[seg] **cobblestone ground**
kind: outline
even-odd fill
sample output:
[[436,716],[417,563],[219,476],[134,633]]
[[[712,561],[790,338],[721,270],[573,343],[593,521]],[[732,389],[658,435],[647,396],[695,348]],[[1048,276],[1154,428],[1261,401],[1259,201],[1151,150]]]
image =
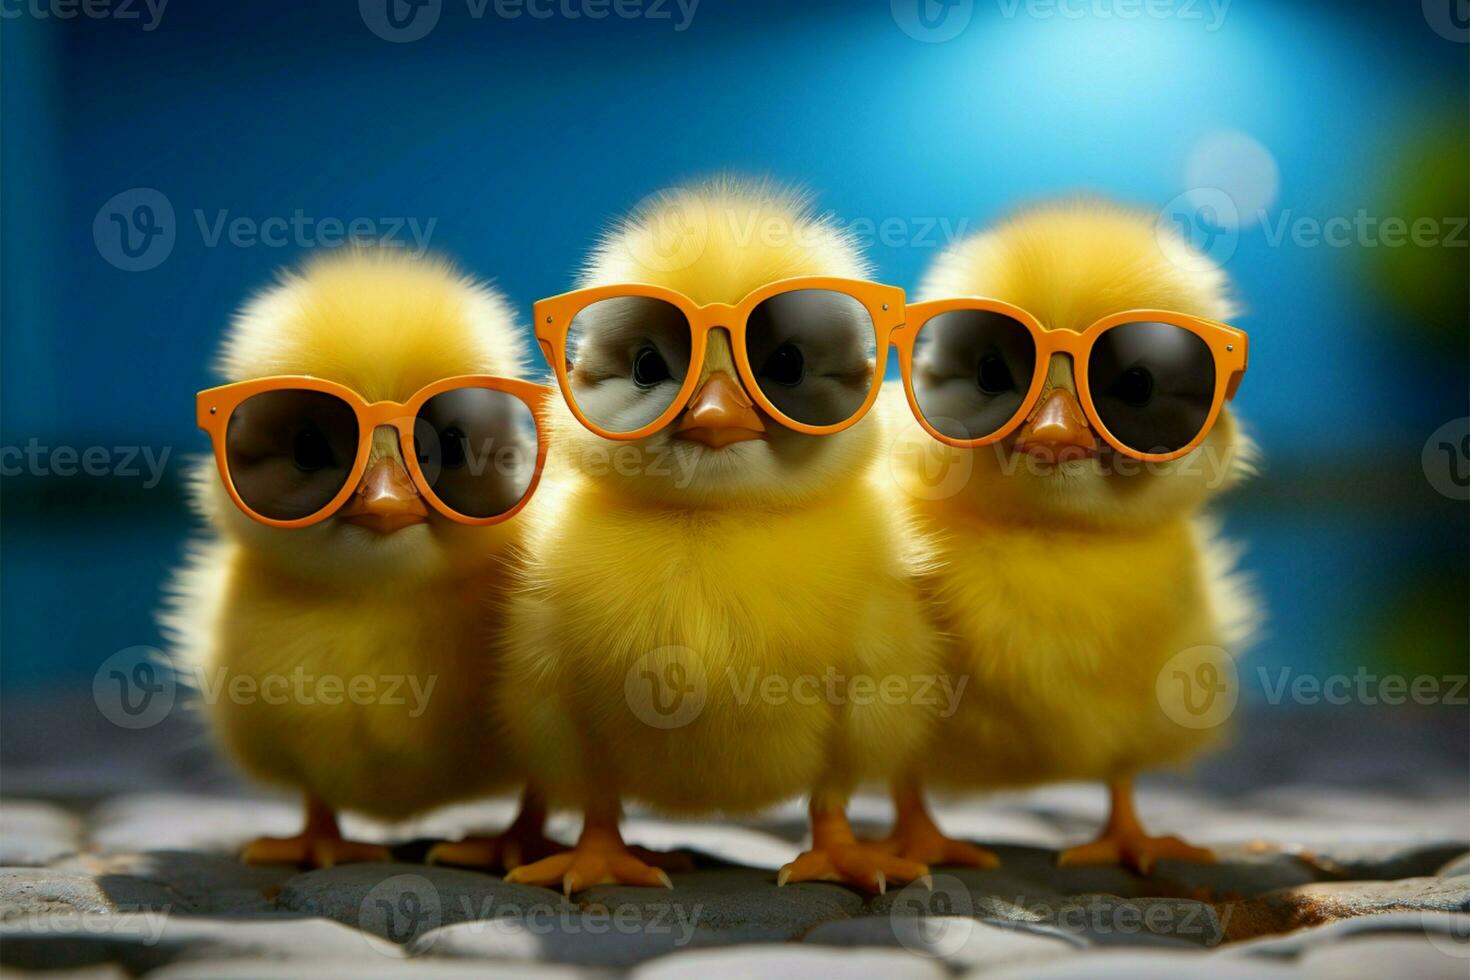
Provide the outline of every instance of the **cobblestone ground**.
[[[240,865],[234,854],[251,835],[292,833],[298,816],[292,801],[251,794],[218,770],[177,729],[134,740],[106,731],[71,733],[64,747],[15,734],[46,721],[8,715],[0,817],[0,962],[8,971],[67,970],[89,975],[197,977],[459,975],[536,976],[739,977],[1470,977],[1470,815],[1463,726],[1404,725],[1354,735],[1354,724],[1255,725],[1242,744],[1189,782],[1150,783],[1140,801],[1152,824],[1217,848],[1223,861],[1213,866],[1162,862],[1151,880],[1112,868],[1056,868],[1055,850],[1086,838],[1103,815],[1099,788],[1061,785],[1025,794],[943,801],[938,813],[949,832],[996,847],[1005,863],[989,872],[937,868],[933,892],[912,886],[871,898],[832,884],[805,884],[776,889],[773,869],[798,853],[803,815],[795,805],[744,823],[686,822],[635,814],[627,836],[652,848],[688,848],[699,861],[669,892],[602,886],[567,901],[552,891],[508,884],[491,875],[420,864],[429,842],[502,825],[511,814],[509,800],[451,808],[391,829],[349,819],[349,832],[394,844],[395,862],[315,871]],[[876,831],[888,813],[881,799],[860,799],[853,809],[860,826]],[[575,822],[554,823],[553,836],[570,837]]]

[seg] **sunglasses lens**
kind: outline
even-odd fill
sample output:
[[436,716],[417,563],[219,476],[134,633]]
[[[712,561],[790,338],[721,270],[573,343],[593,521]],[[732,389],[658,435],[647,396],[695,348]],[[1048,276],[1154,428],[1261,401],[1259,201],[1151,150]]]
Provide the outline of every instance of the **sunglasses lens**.
[[1203,430],[1215,398],[1217,368],[1207,343],[1193,332],[1171,324],[1155,322],[1136,322],[1116,326],[1099,335],[1089,356],[1088,385],[1099,419],[1120,443],[1141,453],[1164,453],[1177,451],[1190,443]]
[[762,394],[786,417],[803,425],[822,426],[833,425],[851,419],[862,408],[875,382],[876,330],[868,310],[859,300],[838,291],[807,289],[782,293],[768,298],[754,308],[747,321],[746,340],[749,365]]
[[915,341],[913,371],[914,396],[924,417],[933,428],[947,437],[962,440],[980,439],[995,433],[1017,415],[1035,376],[1037,354],[1034,340],[1026,325],[1005,314],[986,310],[957,310],[933,316],[920,330]]
[[632,296],[602,300],[585,307],[572,319],[566,341],[567,377],[574,402],[583,415],[597,427],[613,433],[633,432],[653,422],[672,405],[686,378],[690,365],[692,337],[689,321],[676,306],[660,299]]
[[527,494],[536,469],[538,442],[533,410],[517,396],[496,390],[469,387],[446,391],[428,399],[416,414],[414,430],[415,455],[426,482],[441,502],[462,515],[475,518],[496,517],[514,508]]
[[272,520],[296,520],[318,513],[336,497],[348,480],[359,446],[359,428],[355,411],[338,397],[322,392],[299,390],[276,390],[254,395],[239,404],[228,419],[225,446],[230,478],[241,500],[256,513]]

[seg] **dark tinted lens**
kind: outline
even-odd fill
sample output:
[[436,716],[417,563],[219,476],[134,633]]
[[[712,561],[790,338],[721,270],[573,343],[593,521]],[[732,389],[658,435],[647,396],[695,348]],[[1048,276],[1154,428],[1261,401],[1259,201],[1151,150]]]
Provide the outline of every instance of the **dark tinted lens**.
[[534,473],[538,447],[534,415],[527,404],[511,394],[483,388],[462,388],[443,392],[425,401],[415,420],[415,453],[421,470],[429,486],[444,504],[464,515],[477,518],[495,517],[514,508],[528,492]]
[[1098,417],[1116,439],[1133,450],[1146,453],[1167,453],[1187,446],[1203,429],[1215,396],[1216,371],[1212,353],[1204,340],[1192,332],[1169,323],[1137,322],[1113,327],[1099,336],[1091,352],[1088,373],[1089,388]]
[[567,373],[574,401],[582,413],[597,426],[611,432],[633,432],[657,419],[673,402],[687,375],[691,352],[691,330],[686,317],[676,306],[662,300],[643,297],[617,297],[588,305],[573,318],[567,337]]
[[760,390],[779,411],[798,423],[817,426],[833,425],[851,419],[861,408],[873,386],[876,333],[871,317],[861,302],[851,296],[827,290],[798,290],[769,297],[752,310],[747,323],[746,339],[749,364]]
[[345,486],[359,447],[358,423],[353,408],[335,396],[316,391],[282,390],[262,393],[244,400],[233,412],[228,422],[225,446],[230,477],[240,498],[256,513],[274,520],[295,520],[320,512]]
[[914,395],[925,418],[938,432],[955,439],[978,439],[994,433],[1017,414],[1035,376],[1036,346],[1028,328],[1013,318],[994,311],[958,310],[933,316],[921,329],[915,343],[913,375]]

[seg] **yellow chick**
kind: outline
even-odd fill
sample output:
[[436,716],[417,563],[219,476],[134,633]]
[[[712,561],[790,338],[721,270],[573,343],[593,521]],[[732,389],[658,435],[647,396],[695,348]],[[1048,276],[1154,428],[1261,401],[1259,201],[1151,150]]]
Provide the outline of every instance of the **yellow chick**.
[[[1133,808],[1132,779],[1141,769],[1183,763],[1212,743],[1236,691],[1214,690],[1234,677],[1229,656],[1240,652],[1259,615],[1246,588],[1231,572],[1234,556],[1201,518],[1202,507],[1250,470],[1255,448],[1225,410],[1202,445],[1177,461],[1142,463],[1106,448],[1079,406],[1070,355],[1054,355],[1042,393],[1019,431],[996,444],[972,449],[950,448],[914,428],[903,437],[911,452],[894,454],[906,499],[939,546],[925,584],[941,628],[950,637],[948,669],[972,680],[956,714],[938,724],[911,777],[894,787],[899,817],[889,845],[899,854],[932,861],[950,845],[924,811],[920,782],[964,789],[1018,787],[1060,780],[1103,780],[1111,790],[1111,814],[1098,840],[1062,853],[1062,864],[1122,863],[1146,874],[1158,857],[1211,861],[1210,851],[1146,832]],[[1105,315],[1136,309],[1166,310],[1226,321],[1236,312],[1223,271],[1147,214],[1085,200],[1038,206],[945,252],[922,283],[924,299],[979,297],[1004,301],[1032,312],[1046,330],[1079,332]],[[940,342],[916,347],[913,384],[922,403],[925,388],[961,376],[984,388],[1025,390],[1025,379],[977,376],[974,351]],[[908,407],[890,384],[884,393],[888,417],[914,425]]]
[[[259,524],[233,505],[212,460],[202,460],[194,476],[195,501],[214,533],[195,547],[173,584],[163,618],[175,646],[175,662],[197,682],[199,705],[220,745],[253,778],[301,792],[305,800],[305,828],[293,838],[257,838],[243,850],[244,861],[323,867],[345,862],[389,859],[386,847],[343,839],[336,818],[342,809],[396,821],[449,802],[510,787],[520,771],[497,743],[485,711],[492,659],[486,647],[497,631],[518,522],[473,527],[449,521],[427,507],[408,475],[397,434],[385,426],[375,431],[369,465],[355,493],[336,514],[313,526],[285,529]],[[430,382],[467,373],[513,376],[522,364],[524,345],[503,297],[438,262],[382,251],[346,251],[318,259],[255,297],[235,319],[224,340],[218,371],[232,381],[279,375],[309,375],[346,385],[368,402],[406,400]],[[551,850],[540,836],[542,810],[533,795],[509,837],[469,843],[538,856]],[[312,447],[298,431],[294,450],[298,457]]]
[[[601,883],[669,885],[667,874],[621,840],[618,828],[622,797],[676,813],[749,812],[804,794],[810,796],[813,848],[781,871],[780,881],[835,879],[873,890],[923,875],[926,868],[855,840],[844,813],[849,792],[863,777],[885,778],[914,754],[935,710],[914,694],[914,675],[935,676],[937,647],[912,588],[896,514],[871,472],[882,438],[874,418],[830,436],[800,435],[757,408],[738,377],[728,332],[714,330],[690,402],[675,423],[633,443],[601,439],[562,411],[553,423],[553,460],[568,476],[529,520],[527,586],[512,608],[506,683],[497,691],[511,736],[554,803],[580,808],[585,826],[574,850],[513,871],[508,879],[575,890]],[[767,283],[804,275],[862,278],[868,269],[851,240],[795,193],[766,185],[722,180],[666,191],[618,225],[591,257],[582,286],[643,282],[675,289],[699,304],[734,304]],[[677,384],[689,364],[674,331],[648,317],[590,317],[570,371],[602,418],[647,422],[640,404],[663,384]],[[787,384],[875,385],[871,344],[852,343],[860,326],[816,312],[808,333],[750,360],[757,380],[779,375]],[[892,677],[884,695],[868,688]]]

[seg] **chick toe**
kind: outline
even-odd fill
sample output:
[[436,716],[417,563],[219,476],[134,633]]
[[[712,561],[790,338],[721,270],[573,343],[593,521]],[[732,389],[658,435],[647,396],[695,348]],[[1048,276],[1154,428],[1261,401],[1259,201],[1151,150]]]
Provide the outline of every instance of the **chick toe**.
[[1062,866],[1113,864],[1127,867],[1142,875],[1150,875],[1157,859],[1164,858],[1214,864],[1216,857],[1212,850],[1191,845],[1176,836],[1151,837],[1141,833],[1121,833],[1110,831],[1095,841],[1065,850],[1058,856],[1058,864]]
[[261,837],[248,843],[242,851],[241,860],[248,864],[287,864],[316,869],[327,868],[349,863],[389,862],[392,855],[386,846],[348,840],[338,837],[303,834],[284,838]]
[[886,853],[881,847],[868,843],[832,844],[805,852],[780,870],[777,881],[779,887],[791,882],[814,881],[831,881],[845,884],[878,894],[885,894],[889,881],[905,883],[928,876],[929,868],[921,863]]
[[574,849],[514,869],[505,877],[508,882],[555,888],[559,883],[566,896],[597,885],[610,884],[672,888],[672,882],[667,873],[642,861],[623,845],[583,841]]
[[499,835],[469,836],[459,841],[441,842],[433,847],[426,857],[426,863],[483,869],[513,870],[523,865],[536,862],[565,850],[565,845],[546,837],[538,831],[525,831],[512,828]]

